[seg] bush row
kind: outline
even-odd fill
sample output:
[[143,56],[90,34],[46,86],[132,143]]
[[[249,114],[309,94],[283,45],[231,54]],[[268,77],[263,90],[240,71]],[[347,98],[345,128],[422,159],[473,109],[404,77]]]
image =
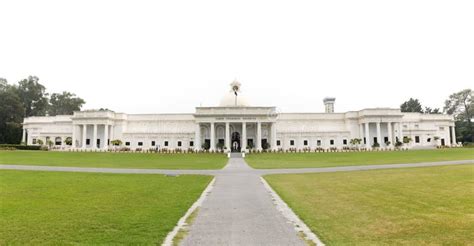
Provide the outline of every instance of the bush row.
[[41,146],[31,145],[12,144],[0,144],[0,150],[41,150]]

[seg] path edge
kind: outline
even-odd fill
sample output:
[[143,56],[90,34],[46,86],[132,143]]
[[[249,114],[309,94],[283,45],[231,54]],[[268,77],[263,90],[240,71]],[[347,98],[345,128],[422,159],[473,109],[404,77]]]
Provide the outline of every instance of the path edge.
[[293,224],[295,230],[304,234],[304,239],[308,240],[314,243],[318,246],[323,246],[325,245],[319,238],[316,234],[312,232],[310,228],[302,221],[286,203],[281,198],[273,189],[263,177],[259,177],[264,186],[271,195],[273,201],[276,207],[287,220]]
[[191,214],[198,208],[202,205],[207,196],[211,191],[214,185],[216,178],[214,177],[198,198],[187,211],[184,216],[180,218],[177,224],[171,232],[169,232],[164,241],[161,245],[164,246],[171,246],[173,245],[173,241],[178,232],[186,226],[187,226],[186,221]]

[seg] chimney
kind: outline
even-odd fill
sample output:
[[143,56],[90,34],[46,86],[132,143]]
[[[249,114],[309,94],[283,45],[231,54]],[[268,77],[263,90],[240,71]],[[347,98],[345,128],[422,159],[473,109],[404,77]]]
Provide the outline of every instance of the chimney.
[[328,113],[334,113],[334,108],[335,98],[329,97],[324,98],[323,100],[325,107],[325,112]]

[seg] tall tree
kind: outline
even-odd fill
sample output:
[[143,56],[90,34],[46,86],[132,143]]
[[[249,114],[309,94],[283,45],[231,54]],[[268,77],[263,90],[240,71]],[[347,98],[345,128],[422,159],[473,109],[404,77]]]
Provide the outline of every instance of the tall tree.
[[25,117],[34,116],[40,116],[45,115],[48,105],[48,95],[45,91],[45,87],[38,82],[39,81],[38,77],[34,76],[30,76],[26,79],[22,80],[18,82],[18,86],[16,86],[18,96],[23,104],[25,109]]
[[6,79],[0,79],[0,143],[19,143],[21,140],[21,133],[24,110],[22,103],[13,86],[8,85]]
[[424,113],[427,114],[440,114],[442,113],[439,108],[435,108],[433,109],[429,107],[425,107]]
[[416,99],[410,98],[409,100],[405,102],[400,106],[401,110],[401,112],[416,112],[423,113],[422,105],[421,104],[418,99]]
[[73,114],[74,111],[79,111],[82,106],[85,102],[82,98],[76,97],[76,95],[72,93],[64,91],[65,92],[59,93],[52,93],[49,100],[50,104],[48,110],[48,114],[52,116],[57,115],[66,115]]
[[456,122],[456,129],[457,133],[461,138],[463,142],[474,142],[474,134],[472,126],[472,119],[474,116],[474,103],[472,99],[473,95],[473,91],[470,89],[466,89],[459,92],[451,94],[445,102],[444,112],[454,115]]

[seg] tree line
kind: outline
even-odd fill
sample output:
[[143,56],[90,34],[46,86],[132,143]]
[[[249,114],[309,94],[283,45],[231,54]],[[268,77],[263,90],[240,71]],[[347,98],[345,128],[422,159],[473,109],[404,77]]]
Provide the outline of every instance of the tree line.
[[400,105],[401,112],[413,112],[429,114],[439,114],[443,113],[453,115],[455,119],[455,123],[456,137],[458,142],[474,142],[474,130],[472,126],[472,121],[474,117],[474,103],[472,99],[474,92],[470,89],[466,89],[452,94],[445,101],[443,111],[438,108],[423,107],[418,99],[411,98]]
[[31,76],[20,81],[16,84],[9,84],[6,79],[0,77],[0,143],[9,143],[16,144],[20,143],[22,135],[22,123],[24,118],[34,116],[42,116],[69,115],[76,111],[80,110],[85,103],[83,99],[70,92],[65,91],[60,93],[54,93],[50,94],[46,92],[46,87],[39,83],[39,78],[35,76]]

